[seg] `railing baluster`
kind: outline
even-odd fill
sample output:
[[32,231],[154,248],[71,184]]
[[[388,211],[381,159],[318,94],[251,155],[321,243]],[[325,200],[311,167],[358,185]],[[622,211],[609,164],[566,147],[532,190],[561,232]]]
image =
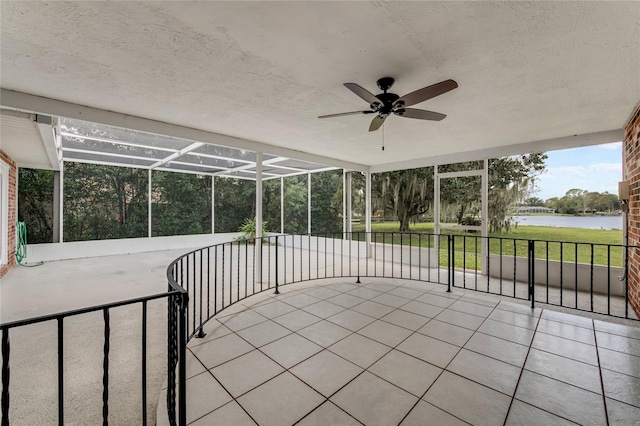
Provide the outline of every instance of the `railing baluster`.
[[147,424],[147,354],[147,302],[145,299],[142,303],[142,336],[141,359],[142,381],[141,380],[142,396],[142,424],[145,425]]
[[214,274],[214,315],[218,313],[218,258],[218,245],[215,246],[214,255],[214,263],[215,267]]
[[624,252],[623,260],[624,270],[624,284],[625,318],[629,318],[629,311],[628,288],[628,274],[629,270],[628,265],[628,254],[629,246],[625,245],[623,248]]
[[[199,311],[199,331],[197,337],[202,338],[206,335],[203,331],[203,249],[199,250],[200,256],[200,267],[199,286],[200,290]],[[195,311],[194,316],[195,318]]]
[[[2,426],[9,426],[9,386],[11,370],[9,366],[9,359],[11,352],[11,345],[9,339],[9,329],[5,327],[2,331]],[[60,420],[59,416],[57,420]]]
[[400,235],[400,277],[402,280],[403,276],[403,238],[404,232],[401,232]]
[[607,315],[610,315],[611,293],[611,245],[608,244],[607,247]]
[[59,317],[57,322],[58,340],[58,351],[57,355],[58,367],[58,425],[64,425],[64,332],[63,317]]
[[357,279],[356,283],[359,284],[361,283],[360,276],[360,232],[358,232],[357,235]]
[[188,319],[185,306],[188,306],[189,293],[182,293],[182,299],[179,304],[178,327],[178,360],[179,376],[178,399],[179,416],[178,421],[179,426],[186,426],[186,401],[187,397],[186,386],[186,355],[187,335],[186,331]]
[[279,244],[278,240],[278,236],[276,236],[275,239],[275,290],[274,294],[280,294],[278,287],[279,285],[279,272],[278,251]]
[[9,391],[10,379],[10,350],[9,329],[2,329],[2,341],[1,346],[2,360],[1,379],[2,383],[1,404],[1,426],[10,426],[9,417],[10,395]]
[[575,243],[575,257],[574,272],[575,270],[574,277],[574,282],[575,302],[575,309],[579,308],[578,307],[578,243]]
[[103,405],[102,410],[103,424],[104,426],[108,425],[108,414],[109,384],[109,361],[110,339],[110,317],[109,308],[103,309],[104,329],[103,361]]
[[226,244],[222,244],[222,250],[221,267],[222,265],[221,272],[221,304],[221,308],[224,309],[225,307],[225,248]]
[[592,313],[594,310],[594,294],[593,296],[594,287],[594,245],[590,244],[591,251],[590,272],[590,307]]
[[513,297],[515,298],[517,297],[516,292],[516,287],[517,267],[517,262],[516,264],[517,258],[517,250],[516,241],[514,238],[513,243],[513,261],[514,259],[513,268]]
[[244,244],[245,248],[245,254],[244,258],[245,268],[245,297],[248,297],[248,264],[249,266],[248,257],[248,241],[245,240]]
[[503,238],[499,238],[499,247],[500,251],[499,264],[499,269],[500,269],[499,273],[499,277],[500,283],[499,282],[500,291],[500,295],[504,294],[503,293]]
[[210,266],[210,247],[207,247],[207,318],[210,318]]
[[453,270],[454,264],[452,260],[452,242],[451,235],[447,235],[447,250],[448,254],[447,265],[447,270],[448,274],[447,279],[447,285],[448,287],[447,292],[451,292],[452,280]]
[[564,284],[563,275],[564,270],[563,266],[564,264],[563,243],[559,242],[560,248],[560,306],[563,306],[563,282]]
[[[427,267],[427,281],[431,281],[431,246],[432,248],[431,239],[432,235],[428,233],[427,238]],[[432,245],[435,245],[435,241],[434,244]]]

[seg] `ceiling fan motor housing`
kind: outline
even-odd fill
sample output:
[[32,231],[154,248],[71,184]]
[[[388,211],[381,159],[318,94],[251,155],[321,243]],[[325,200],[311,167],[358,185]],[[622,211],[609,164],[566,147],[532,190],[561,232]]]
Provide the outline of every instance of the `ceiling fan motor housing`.
[[400,97],[396,94],[392,93],[383,93],[375,96],[380,100],[381,105],[376,110],[375,103],[371,105],[373,111],[378,112],[382,114],[389,114],[394,111],[394,102]]

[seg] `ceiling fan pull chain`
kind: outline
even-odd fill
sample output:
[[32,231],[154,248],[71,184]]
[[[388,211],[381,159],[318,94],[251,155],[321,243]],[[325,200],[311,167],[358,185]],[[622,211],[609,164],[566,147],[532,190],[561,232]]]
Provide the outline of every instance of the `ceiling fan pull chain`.
[[382,127],[382,151],[384,151],[385,150],[384,141],[385,138],[384,125]]

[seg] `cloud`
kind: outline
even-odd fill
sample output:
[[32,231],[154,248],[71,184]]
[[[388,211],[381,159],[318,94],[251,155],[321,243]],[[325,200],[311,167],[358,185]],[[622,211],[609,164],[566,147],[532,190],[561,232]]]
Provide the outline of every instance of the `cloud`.
[[622,163],[595,163],[597,164],[592,164],[588,166],[589,171],[602,172],[613,172],[622,173]]
[[621,148],[621,142],[613,142],[615,143],[611,143],[593,146],[596,148],[607,150],[616,150]]
[[543,174],[538,178],[542,180],[547,179],[561,179],[569,177],[570,178],[584,177],[587,175],[587,171],[584,167],[580,166],[563,166],[559,167],[551,167],[547,169],[547,172]]

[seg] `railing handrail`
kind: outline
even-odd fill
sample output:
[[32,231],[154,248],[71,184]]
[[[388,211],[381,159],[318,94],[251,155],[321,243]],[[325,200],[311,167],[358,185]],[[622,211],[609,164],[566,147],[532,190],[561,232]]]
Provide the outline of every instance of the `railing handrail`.
[[119,307],[152,300],[168,297],[178,292],[176,291],[170,291],[168,292],[158,293],[147,296],[143,296],[120,301],[97,305],[85,308],[80,308],[72,310],[30,318],[28,319],[17,320],[5,323],[0,323],[0,330],[9,329],[22,326],[31,325],[38,323],[45,322],[92,312]]

